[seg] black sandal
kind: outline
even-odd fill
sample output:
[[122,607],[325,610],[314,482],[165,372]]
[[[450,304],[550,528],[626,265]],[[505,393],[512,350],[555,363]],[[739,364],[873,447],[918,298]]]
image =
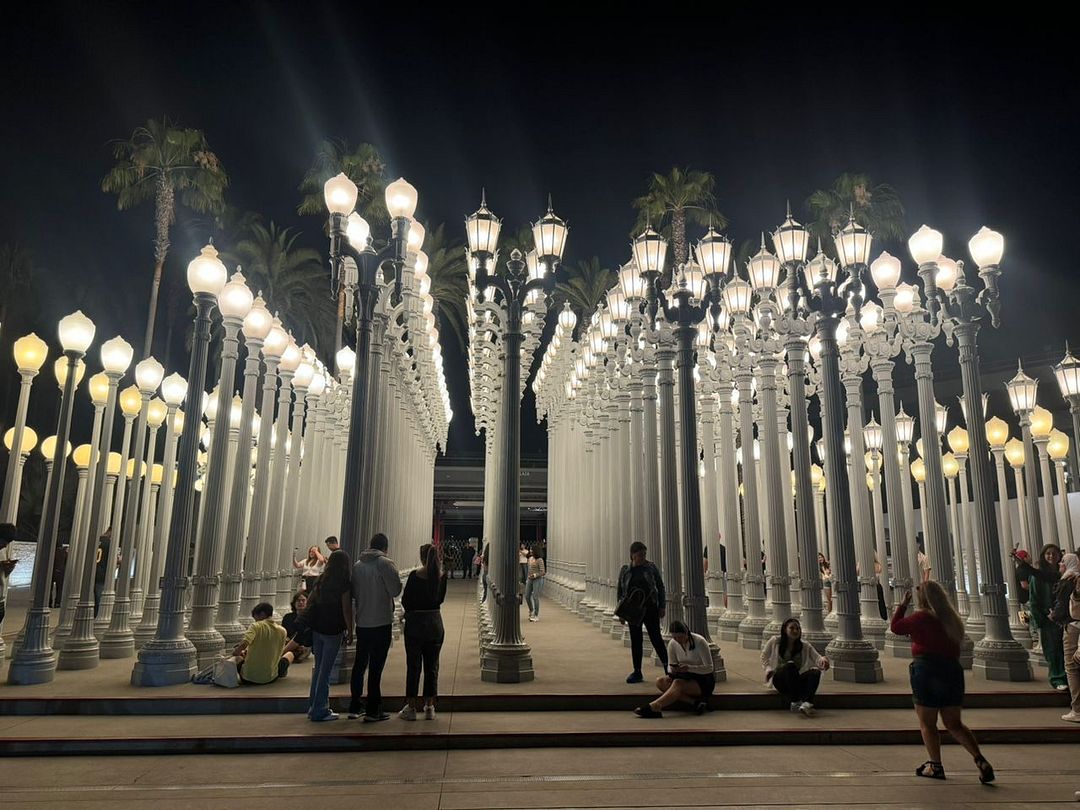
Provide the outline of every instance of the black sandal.
[[993,769],[989,762],[981,755],[975,757],[974,761],[980,773],[979,780],[982,784],[988,784],[994,781],[996,777]]
[[915,776],[942,780],[946,779],[945,773],[943,767],[940,762],[927,761],[920,766],[915,770]]

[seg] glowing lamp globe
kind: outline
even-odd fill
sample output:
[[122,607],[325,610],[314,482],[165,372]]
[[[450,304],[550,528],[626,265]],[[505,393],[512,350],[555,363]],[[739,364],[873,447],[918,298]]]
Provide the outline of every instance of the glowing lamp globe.
[[290,337],[290,341],[283,352],[279,364],[279,368],[281,372],[287,373],[291,374],[295,372],[301,361],[302,357],[300,349]]
[[386,186],[384,196],[387,209],[392,218],[409,218],[413,217],[418,201],[418,193],[415,187],[403,178],[399,178]]
[[90,444],[81,444],[75,448],[72,454],[72,460],[78,469],[88,469],[92,452],[92,448]]
[[1026,375],[1019,366],[1018,372],[1006,385],[1011,404],[1015,413],[1022,414],[1032,410],[1036,405],[1036,397],[1038,384],[1036,380]]
[[964,428],[956,425],[947,435],[947,440],[950,448],[956,455],[966,455],[970,447],[970,441],[968,433]]
[[364,250],[368,245],[370,234],[370,224],[359,213],[353,212],[348,215],[346,226],[346,236],[350,244],[355,250],[360,251]]
[[549,203],[549,208],[543,217],[533,224],[532,228],[534,247],[541,260],[560,260],[564,251],[568,230],[566,223],[553,212]]
[[651,228],[647,228],[644,232],[634,239],[632,246],[634,260],[641,274],[651,274],[662,273],[667,251],[667,241]]
[[881,307],[874,301],[868,301],[862,305],[862,310],[859,321],[861,329],[867,333],[872,333],[881,328],[883,319],[883,312]]
[[1040,406],[1036,406],[1032,411],[1030,419],[1031,424],[1030,428],[1033,437],[1041,439],[1049,436],[1053,428],[1053,418],[1050,412]]
[[803,272],[806,284],[811,289],[823,284],[830,284],[836,281],[838,270],[837,264],[830,259],[824,252],[820,251],[811,260],[804,265]]
[[571,334],[576,325],[577,321],[577,317],[568,303],[565,303],[563,309],[559,314],[558,319],[558,323],[563,329],[566,334]]
[[350,376],[354,373],[356,357],[354,350],[347,346],[345,346],[337,352],[335,359],[336,365],[338,372]]
[[323,394],[326,387],[326,377],[321,372],[316,372],[313,376],[309,388],[309,395],[317,397]]
[[151,484],[159,486],[162,484],[164,477],[164,466],[156,463],[151,466]]
[[908,239],[908,248],[913,259],[920,267],[934,262],[941,254],[943,246],[943,237],[941,233],[924,224]]
[[939,403],[935,402],[935,423],[939,435],[945,433],[945,429],[947,425],[948,417],[948,407]]
[[117,336],[103,343],[100,350],[102,366],[106,372],[117,375],[121,375],[127,371],[133,358],[134,351],[132,346],[121,337]]
[[121,471],[122,459],[119,453],[114,451],[109,453],[106,462],[106,470],[107,474],[114,477],[118,477]]
[[418,221],[414,219],[410,226],[407,238],[407,250],[410,254],[419,252],[423,244],[426,234],[426,228]]
[[108,376],[103,372],[99,372],[91,377],[88,384],[89,393],[93,404],[99,407],[104,406],[107,402],[110,384]]
[[[69,362],[67,357],[59,357],[54,363],[53,369],[55,377],[60,388],[63,389],[66,384],[69,366]],[[80,359],[75,362],[74,386],[78,387],[85,373],[85,363]]]
[[119,400],[121,408],[123,414],[128,417],[133,417],[137,415],[141,408],[141,395],[137,385],[132,385],[120,391]]
[[150,394],[157,390],[160,385],[164,375],[164,368],[154,357],[149,357],[137,363],[135,371],[136,385],[142,393]]
[[315,371],[314,367],[311,363],[304,361],[299,364],[295,372],[293,382],[294,387],[302,389],[307,389],[313,378]]
[[[55,434],[44,439],[40,444],[39,451],[44,458],[48,461],[53,461],[57,448],[58,438]],[[64,457],[70,454],[72,449],[69,441],[65,447]]]
[[899,283],[895,289],[895,295],[893,303],[895,309],[902,315],[908,314],[914,310],[920,301],[917,287],[904,283]]
[[732,247],[730,241],[711,228],[697,244],[697,258],[705,275],[721,275],[726,273],[731,261],[731,253]]
[[969,253],[979,269],[999,265],[1003,256],[1004,246],[1004,238],[1002,234],[983,226],[968,242]]
[[835,237],[834,241],[840,263],[844,268],[854,265],[868,265],[872,242],[872,235],[852,217],[847,224]]
[[209,422],[216,422],[220,408],[220,386],[216,386],[208,397],[204,397],[203,410],[203,414]]
[[937,268],[935,275],[935,282],[938,288],[945,292],[949,292],[954,289],[959,277],[959,268],[957,262],[941,254],[936,260]]
[[[21,439],[21,450],[20,455],[28,455],[34,448],[37,444],[38,439],[36,431],[25,425]],[[3,440],[6,448],[10,451],[14,440],[15,428],[10,428],[5,432]]]
[[274,320],[261,296],[256,295],[248,312],[243,321],[242,330],[246,341],[265,341],[274,325]]
[[279,319],[273,318],[271,327],[264,340],[262,351],[264,358],[270,358],[279,359],[286,349],[289,343],[289,334],[283,329]]
[[1014,468],[1018,469],[1022,468],[1025,462],[1025,451],[1023,443],[1018,438],[1012,438],[1005,444],[1005,455],[1010,465]]
[[172,431],[173,429],[173,435],[179,438],[182,435],[185,421],[185,413],[181,410],[177,410],[173,418]]
[[870,265],[871,277],[879,290],[894,290],[900,279],[902,266],[900,260],[887,252],[883,252]]
[[174,407],[179,406],[184,400],[187,393],[188,385],[185,379],[179,373],[173,373],[163,380],[161,386],[161,393],[163,398],[167,405]]
[[781,262],[762,245],[760,249],[747,263],[747,271],[750,283],[757,290],[766,291],[774,289],[778,286],[781,268]]
[[92,321],[79,310],[62,318],[59,324],[59,339],[65,352],[74,352],[80,354],[84,354],[92,343],[96,329]]
[[253,304],[254,297],[250,289],[245,282],[245,278],[239,268],[224,286],[218,295],[218,305],[223,317],[243,321],[249,312]]
[[924,448],[923,439],[920,437],[915,443],[915,447],[917,455],[921,457],[924,455]]
[[[873,492],[875,488],[875,475],[868,472],[866,476],[866,484],[869,491]],[[870,462],[875,464],[876,468],[876,462]]]
[[231,430],[236,431],[240,429],[242,421],[242,416],[243,404],[242,399],[239,395],[235,395],[231,401],[229,415],[229,426]]
[[345,173],[339,173],[324,183],[324,203],[331,214],[349,215],[355,207],[358,196],[358,187]]
[[773,246],[780,261],[784,263],[798,263],[804,261],[808,251],[810,234],[803,226],[792,218],[789,210],[785,220],[772,235]]
[[1003,450],[1009,439],[1009,428],[1007,423],[1003,420],[997,417],[993,417],[987,421],[985,427],[987,440],[990,447],[995,450]]
[[816,464],[811,464],[810,473],[811,482],[813,487],[819,487],[824,475],[822,468]]
[[1051,459],[1055,461],[1062,461],[1067,457],[1069,450],[1069,437],[1064,433],[1054,428],[1050,434],[1047,446],[1047,452]]
[[420,250],[416,252],[413,268],[414,277],[421,280],[421,282],[426,282],[429,289],[431,281],[427,274],[430,261],[426,252]]
[[502,221],[486,207],[486,200],[482,199],[481,207],[465,219],[466,233],[470,253],[479,253],[489,255],[495,253],[502,225]]
[[899,442],[908,443],[913,439],[915,424],[915,419],[904,411],[902,406],[900,411],[895,417],[897,438]]
[[187,269],[187,281],[189,288],[194,295],[205,294],[217,297],[225,286],[228,279],[227,269],[218,257],[218,253],[211,243],[201,249],[200,254],[189,263]]
[[951,453],[947,453],[942,456],[942,470],[945,477],[949,479],[955,478],[959,472],[959,463],[955,456]]
[[866,445],[869,449],[877,451],[881,449],[883,445],[883,433],[880,424],[873,419],[864,427],[864,436]]
[[137,476],[141,478],[144,474],[145,470],[145,463],[138,459],[132,458],[128,460],[125,472],[125,477],[130,480]]
[[1063,397],[1067,398],[1080,396],[1080,363],[1067,348],[1065,356],[1054,368],[1054,373]]
[[21,373],[37,373],[45,362],[48,352],[48,348],[46,342],[40,338],[33,332],[15,341],[13,349],[14,358],[18,369]]
[[154,429],[159,429],[166,419],[168,409],[166,404],[162,400],[155,397],[148,402],[147,417],[147,421],[150,427]]
[[745,315],[750,311],[753,289],[750,284],[737,277],[725,286],[722,295],[725,307],[731,315]]

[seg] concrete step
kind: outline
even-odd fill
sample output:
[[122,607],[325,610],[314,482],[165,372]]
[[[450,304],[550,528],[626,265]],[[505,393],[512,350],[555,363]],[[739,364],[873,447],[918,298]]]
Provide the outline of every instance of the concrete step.
[[[235,716],[117,717],[9,717],[0,722],[0,756],[39,755],[145,754],[484,749],[569,747],[621,747],[764,745],[830,745],[919,744],[920,736],[912,710],[823,710],[813,719],[783,711],[720,711],[701,716],[670,710],[662,720],[643,720],[628,712],[450,712],[441,710],[436,721],[405,722],[395,715],[387,722],[371,724],[341,719],[332,723],[311,724],[303,715],[249,714],[241,719]],[[983,744],[1080,744],[1080,725],[1061,722],[1059,708],[1034,709],[975,709],[964,712],[964,719]]]

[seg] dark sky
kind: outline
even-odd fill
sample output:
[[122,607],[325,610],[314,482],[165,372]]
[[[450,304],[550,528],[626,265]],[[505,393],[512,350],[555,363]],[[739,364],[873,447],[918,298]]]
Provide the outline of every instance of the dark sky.
[[[38,330],[52,341],[56,318],[80,305],[99,323],[101,340],[121,331],[138,345],[152,266],[152,208],[119,213],[99,184],[109,164],[108,143],[157,115],[203,130],[231,176],[230,203],[303,230],[308,244],[323,248],[319,222],[295,216],[296,188],[317,142],[327,135],[371,142],[420,192],[419,218],[458,229],[486,186],[489,203],[511,229],[542,212],[548,191],[571,228],[567,259],[599,255],[608,265],[627,259],[632,201],[643,190],[649,173],[683,165],[714,172],[719,200],[737,242],[778,224],[788,197],[800,211],[807,195],[845,171],[863,171],[896,187],[907,208],[910,231],[926,221],[946,233],[946,253],[965,258],[967,238],[984,223],[1006,234],[1003,329],[981,337],[998,412],[1005,417],[1001,375],[1022,354],[1043,377],[1068,338],[1080,344],[1072,237],[1076,228],[1078,172],[1077,64],[1070,33],[1060,21],[938,13],[880,16],[854,7],[839,17],[820,13],[796,17],[776,7],[768,17],[716,16],[664,7],[580,17],[553,9],[502,5],[491,16],[474,6],[438,20],[423,6],[306,3],[50,4],[8,18],[2,38],[4,113],[0,121],[0,242],[16,241],[30,247],[47,274]],[[476,454],[460,359],[446,346],[455,412],[451,451]],[[176,232],[167,274],[180,274],[205,236]],[[544,451],[530,406],[524,418],[526,454]],[[941,348],[942,376],[949,376],[956,352]],[[0,350],[7,359],[14,334],[4,329]]]

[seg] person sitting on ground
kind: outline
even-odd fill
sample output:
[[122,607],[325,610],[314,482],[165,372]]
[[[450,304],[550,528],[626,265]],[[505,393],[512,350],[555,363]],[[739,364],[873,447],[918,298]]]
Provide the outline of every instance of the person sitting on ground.
[[288,668],[287,660],[282,657],[286,641],[286,631],[282,626],[273,620],[273,605],[262,601],[254,607],[251,614],[254,620],[241,640],[232,651],[232,657],[237,667],[241,683],[259,685],[269,684],[285,674]]
[[895,610],[890,624],[893,634],[911,636],[912,661],[910,665],[910,680],[920,731],[929,759],[915,770],[916,776],[937,779],[946,779],[940,756],[940,736],[936,725],[939,713],[951,736],[973,757],[982,783],[992,782],[995,778],[994,770],[982,754],[972,731],[962,722],[961,715],[965,688],[963,671],[960,661],[960,644],[965,635],[963,622],[942,586],[937,581],[929,580],[916,586],[917,610],[905,616],[912,597],[911,591],[907,591]]
[[707,700],[715,688],[714,667],[708,641],[701,635],[690,632],[686,625],[680,621],[673,621],[669,629],[672,637],[667,646],[668,670],[671,674],[658,677],[656,686],[662,693],[659,698],[634,710],[640,718],[662,718],[662,709],[678,701],[684,701],[693,705],[697,714],[703,714],[708,708]]
[[820,654],[812,644],[803,641],[801,625],[798,619],[790,618],[783,624],[779,635],[772,637],[765,645],[761,652],[761,660],[765,673],[765,681],[771,683],[789,705],[791,712],[799,712],[808,717],[816,713],[813,703],[822,673],[831,667],[828,658]]
[[283,657],[291,654],[290,663],[302,661],[310,655],[312,644],[311,628],[300,618],[308,605],[308,595],[303,591],[297,591],[290,601],[291,611],[283,616],[281,624],[286,630],[288,640],[284,649]]

